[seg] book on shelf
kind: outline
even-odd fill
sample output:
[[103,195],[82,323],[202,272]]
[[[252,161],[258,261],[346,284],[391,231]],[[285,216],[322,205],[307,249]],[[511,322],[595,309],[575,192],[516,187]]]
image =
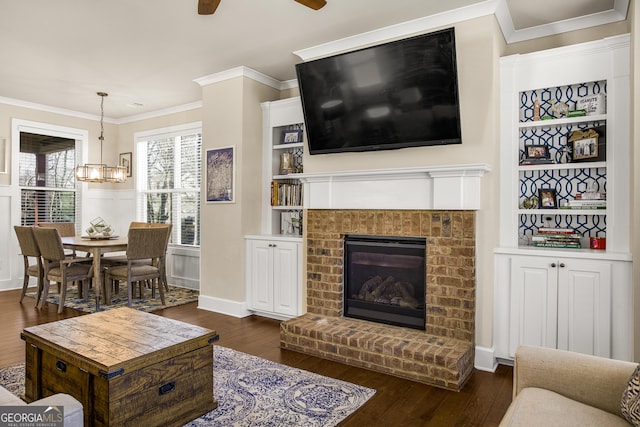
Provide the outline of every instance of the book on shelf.
[[536,247],[557,248],[563,248],[580,249],[581,247],[580,243],[579,242],[575,243],[567,243],[545,242],[533,242],[532,245]]
[[558,208],[565,210],[605,210],[607,206],[561,206]]
[[532,235],[532,241],[537,242],[556,242],[561,243],[559,242],[568,243],[579,242],[581,236],[577,234],[575,235],[565,235],[562,234],[558,235]]
[[575,200],[606,200],[606,193],[602,192],[584,192],[582,193],[576,193],[574,196]]
[[568,205],[561,206],[561,208],[578,209],[606,209],[606,200],[587,199],[589,200],[572,200],[568,201]]
[[575,230],[571,228],[560,228],[544,227],[540,227],[542,228],[538,228],[538,234],[576,234]]
[[555,163],[552,159],[546,158],[542,158],[538,159],[525,159],[520,162],[520,165],[531,165],[550,164],[555,164]]

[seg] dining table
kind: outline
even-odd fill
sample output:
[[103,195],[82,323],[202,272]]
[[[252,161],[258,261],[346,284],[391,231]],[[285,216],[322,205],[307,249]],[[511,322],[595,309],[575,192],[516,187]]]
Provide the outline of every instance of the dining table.
[[[61,237],[62,243],[64,248],[91,254],[93,262],[94,285],[96,300],[96,311],[100,309],[101,295],[103,288],[101,269],[101,259],[103,254],[111,252],[116,252],[127,251],[127,236],[92,237],[88,236],[77,235],[68,237]],[[111,301],[105,301],[106,304]]]

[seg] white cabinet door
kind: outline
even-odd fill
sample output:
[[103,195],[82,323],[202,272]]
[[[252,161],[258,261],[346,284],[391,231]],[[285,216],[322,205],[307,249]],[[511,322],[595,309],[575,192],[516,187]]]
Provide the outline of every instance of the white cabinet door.
[[273,299],[274,305],[273,309],[276,313],[284,315],[294,316],[298,315],[298,306],[299,284],[298,244],[289,242],[274,242],[272,247],[273,261]]
[[301,314],[301,243],[275,239],[254,238],[256,239],[247,239],[247,266],[246,271],[248,299],[248,308],[262,315],[279,319],[288,319]]
[[249,281],[250,296],[249,297],[250,309],[270,312],[274,311],[273,279],[273,259],[271,243],[267,241],[259,240],[253,240],[248,242],[249,255],[249,267],[247,272]]
[[511,259],[511,282],[509,354],[512,358],[518,345],[524,344],[555,348],[606,357],[611,357],[612,291],[612,263],[604,261],[548,258],[544,257],[520,257],[516,256]]
[[556,268],[552,266],[553,261],[546,258],[536,257],[516,257],[511,258],[511,285],[509,351],[510,357],[514,357],[517,346],[523,344],[554,348],[557,344],[557,289],[558,281]]
[[558,267],[558,348],[587,354],[591,354],[605,357],[611,357],[611,327],[612,265],[608,262],[601,262],[559,259]]

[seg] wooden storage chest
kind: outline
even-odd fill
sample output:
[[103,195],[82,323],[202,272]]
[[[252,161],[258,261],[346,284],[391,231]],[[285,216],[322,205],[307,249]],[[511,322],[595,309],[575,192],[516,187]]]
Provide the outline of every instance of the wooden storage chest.
[[23,331],[22,336],[26,343],[26,372],[25,395],[28,402],[60,392],[68,393],[83,403],[86,426],[155,425],[181,425],[218,407],[213,395],[213,349],[211,344],[218,337],[215,331],[127,308],[121,308],[27,328]]

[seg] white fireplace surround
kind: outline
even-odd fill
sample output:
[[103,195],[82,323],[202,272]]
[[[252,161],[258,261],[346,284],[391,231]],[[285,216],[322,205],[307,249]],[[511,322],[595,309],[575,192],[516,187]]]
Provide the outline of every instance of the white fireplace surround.
[[304,206],[308,209],[379,209],[430,210],[479,210],[481,205],[480,178],[492,169],[488,164],[466,164],[462,165],[432,166],[412,168],[365,170],[296,174],[296,178],[300,179],[304,186]]

